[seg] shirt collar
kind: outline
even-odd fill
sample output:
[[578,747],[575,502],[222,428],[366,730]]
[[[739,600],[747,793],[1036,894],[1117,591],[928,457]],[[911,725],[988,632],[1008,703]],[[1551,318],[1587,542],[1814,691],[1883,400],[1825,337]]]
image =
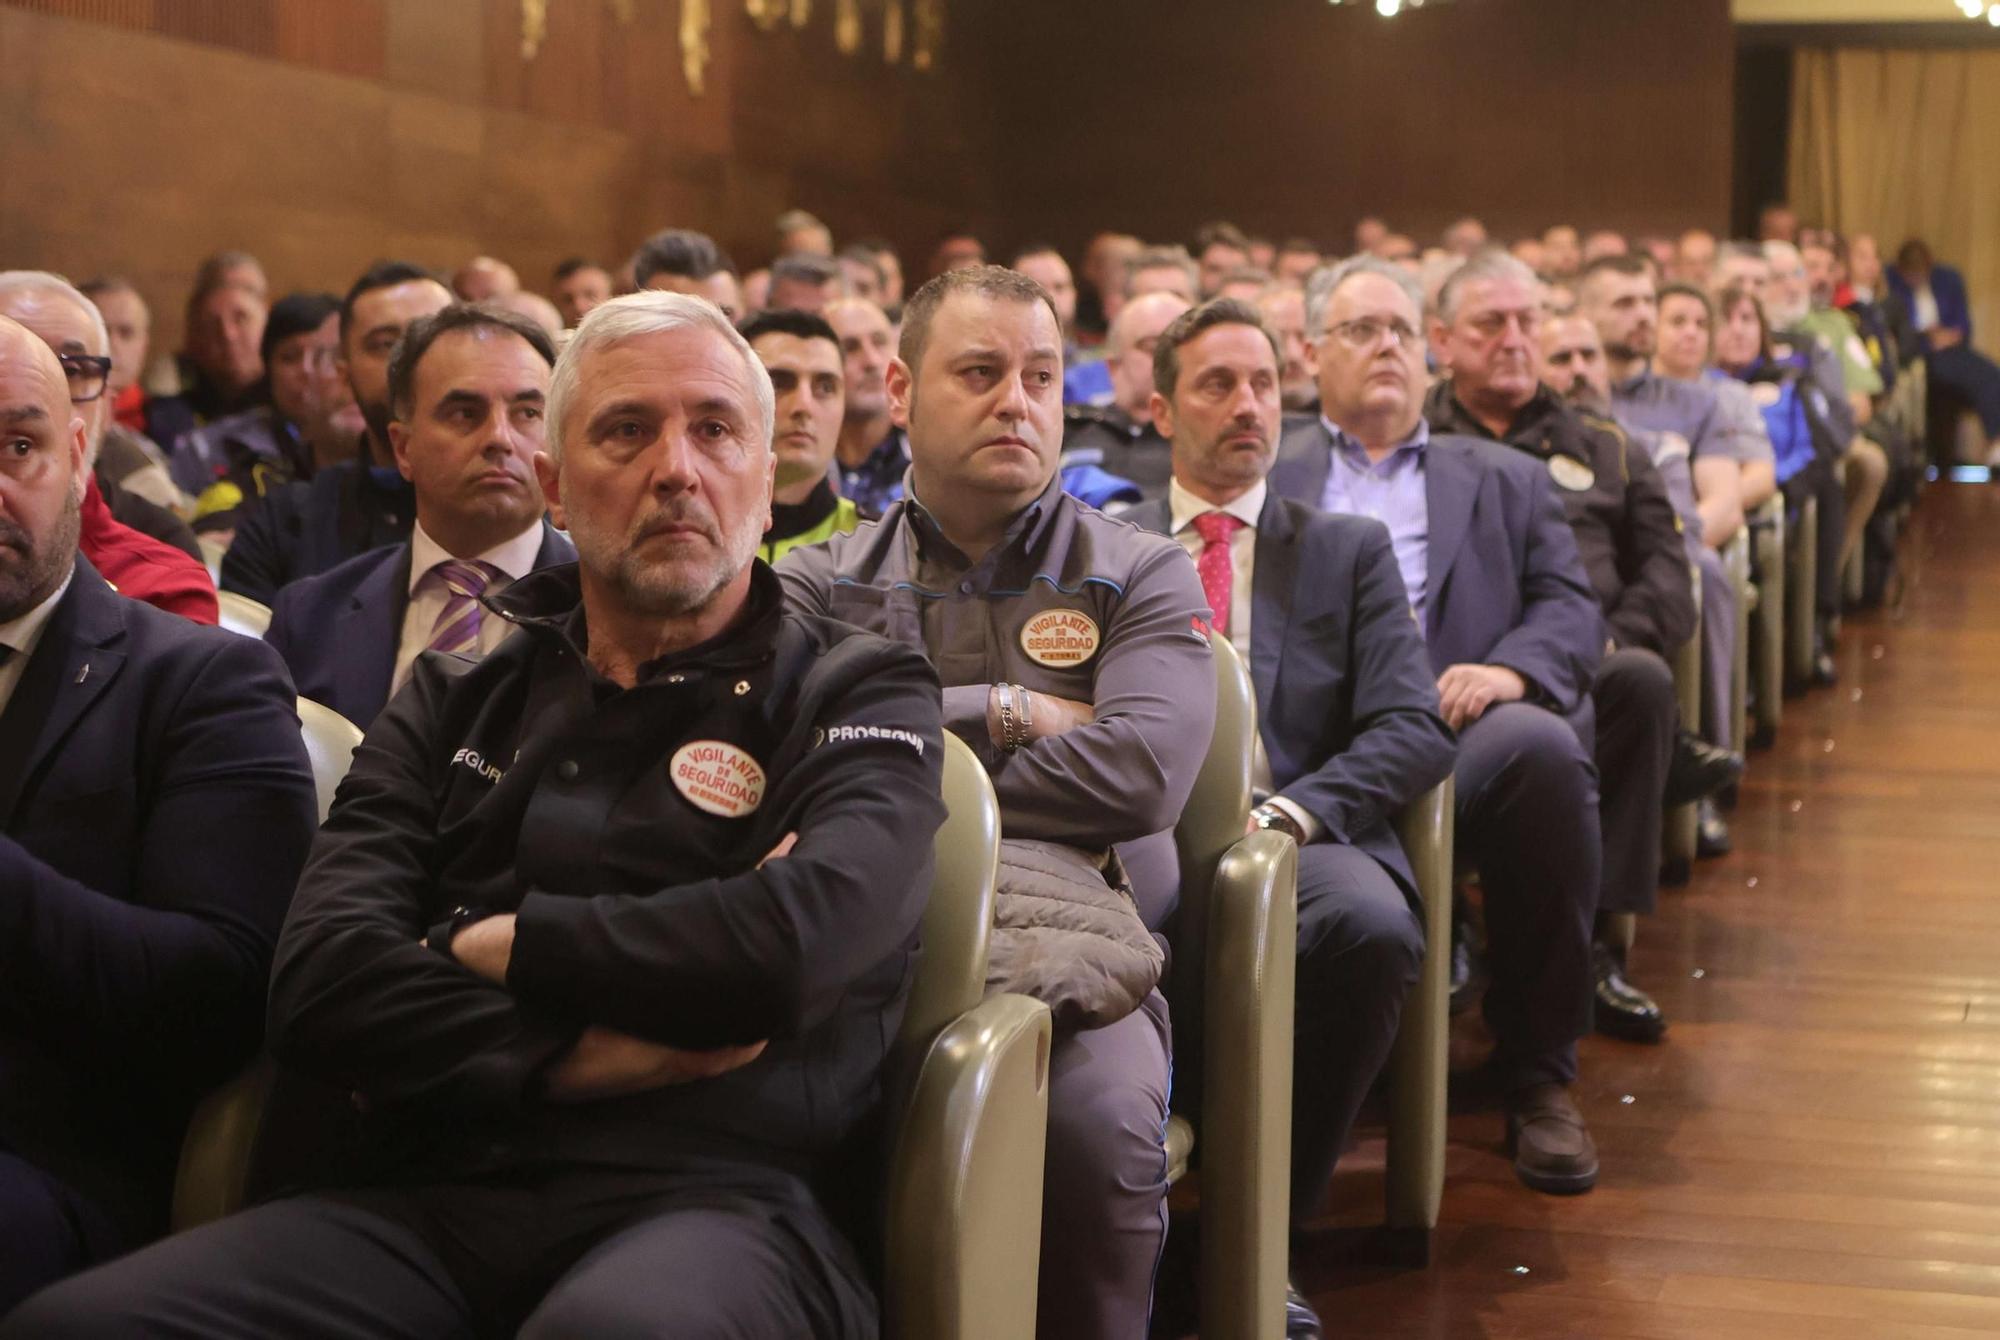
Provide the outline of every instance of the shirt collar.
[[0,623],[0,646],[12,648],[16,658],[24,664],[31,658],[45,628],[55,609],[74,581],[75,570],[73,565],[69,573],[55,591],[34,607],[11,621]]
[[[1049,528],[1062,495],[1062,477],[1059,471],[1053,474],[1043,493],[1011,519],[1002,538],[992,552],[998,555],[1018,546],[1031,553],[1041,542]],[[932,546],[941,546],[964,563],[964,557],[945,535],[915,492],[913,468],[906,477],[904,492],[908,516],[920,545],[920,554]]]
[[[1362,444],[1323,413],[1319,421],[1330,435],[1336,453],[1359,459],[1364,468],[1371,463]],[[1410,435],[1397,445],[1386,460],[1394,461],[1401,453],[1408,451],[1420,459],[1425,453],[1431,432],[1426,416],[1420,415]]]
[[[508,582],[516,581],[533,570],[543,541],[542,524],[539,520],[515,537],[481,554],[470,556],[469,561],[486,563],[497,569]],[[410,544],[411,561],[408,590],[414,595],[425,576],[440,563],[460,557],[447,552],[418,524],[414,524]]]
[[1170,481],[1169,502],[1172,532],[1177,534],[1191,526],[1196,517],[1217,510],[1236,518],[1251,530],[1257,528],[1268,490],[1267,482],[1261,479],[1246,492],[1221,507],[1197,496],[1183,486],[1177,477]]

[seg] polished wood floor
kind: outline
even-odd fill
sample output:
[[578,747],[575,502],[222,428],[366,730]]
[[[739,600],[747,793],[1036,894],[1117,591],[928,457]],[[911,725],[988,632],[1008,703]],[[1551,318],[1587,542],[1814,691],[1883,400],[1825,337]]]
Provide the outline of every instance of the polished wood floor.
[[1734,818],[1735,854],[1701,864],[1689,888],[1665,891],[1634,952],[1633,974],[1669,1011],[1671,1032],[1657,1048],[1587,1039],[1578,1091],[1602,1154],[1602,1179],[1593,1194],[1566,1200],[1537,1196],[1514,1181],[1496,1111],[1454,1111],[1443,1217],[1428,1270],[1368,1266],[1336,1225],[1379,1217],[1379,1139],[1363,1143],[1329,1198],[1328,1229],[1303,1246],[1299,1274],[1334,1336],[1478,1338],[1940,1340],[2000,1334],[2000,486],[1938,484],[1927,491],[1905,542],[1906,589],[1899,608],[1849,619],[1839,652],[1840,684],[1788,702],[1781,740],[1753,760]]

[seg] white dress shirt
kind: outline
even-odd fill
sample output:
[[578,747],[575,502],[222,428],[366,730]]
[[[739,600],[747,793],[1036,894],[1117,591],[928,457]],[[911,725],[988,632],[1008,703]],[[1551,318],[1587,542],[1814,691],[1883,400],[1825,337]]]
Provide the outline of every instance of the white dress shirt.
[[1927,332],[1941,324],[1939,308],[1933,291],[1928,282],[1912,290],[1913,324],[1920,333]]
[[[458,557],[447,552],[417,524],[412,531],[409,600],[401,632],[391,689],[392,696],[405,685],[417,655],[427,647],[451,595],[442,582],[423,580],[435,566]],[[491,580],[484,594],[494,597],[516,580],[532,571],[543,541],[544,529],[540,519],[518,536],[468,560],[489,564],[502,575]],[[487,610],[482,619],[476,643],[476,655],[483,656],[495,648],[514,629],[511,623]]]
[[9,648],[11,652],[0,665],[0,715],[3,715],[53,612],[74,579],[74,567],[70,573],[50,596],[19,617],[0,625],[0,645]]
[[[1231,583],[1228,637],[1247,665],[1250,657],[1256,533],[1268,488],[1262,480],[1236,499],[1219,508],[1184,488],[1177,478],[1170,483],[1169,498],[1170,522],[1174,536],[1198,563],[1205,543],[1194,525],[1195,517],[1219,510],[1245,523],[1230,537]],[[1321,826],[1316,818],[1286,798],[1274,796],[1267,802],[1284,811],[1301,829],[1308,842],[1318,835]],[[1252,789],[1265,794],[1272,790],[1272,776],[1260,732],[1253,744]]]

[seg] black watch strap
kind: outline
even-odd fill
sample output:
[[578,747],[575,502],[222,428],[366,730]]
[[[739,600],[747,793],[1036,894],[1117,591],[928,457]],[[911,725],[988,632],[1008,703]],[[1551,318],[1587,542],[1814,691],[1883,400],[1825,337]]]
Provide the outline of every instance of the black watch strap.
[[432,927],[426,937],[426,942],[432,950],[448,960],[457,962],[451,946],[456,935],[468,926],[495,914],[494,909],[477,909],[461,905],[453,908],[446,918]]

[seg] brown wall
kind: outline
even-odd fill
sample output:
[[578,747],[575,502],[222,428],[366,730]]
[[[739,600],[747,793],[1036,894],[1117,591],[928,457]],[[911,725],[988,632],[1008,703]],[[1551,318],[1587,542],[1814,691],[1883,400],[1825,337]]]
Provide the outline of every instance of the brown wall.
[[1470,210],[1507,237],[1557,221],[1644,231],[1725,224],[1730,206],[1733,39],[1726,0],[1459,0],[1381,20],[1367,3],[1334,9],[1324,0],[1024,0],[1014,64],[1021,75],[1005,194],[1016,241],[1030,233],[1075,246],[1097,227],[1114,226],[1157,237],[1185,237],[1199,222],[1222,215],[1274,236],[1298,231],[1334,244],[1366,213],[1423,237]]
[[841,56],[834,49],[831,0],[821,0],[804,32],[756,30],[739,0],[715,0],[706,96],[692,97],[682,76],[677,5],[666,0],[549,0],[547,36],[533,62],[521,59],[520,0],[0,0],[0,267],[43,266],[82,277],[105,269],[129,274],[152,301],[160,338],[175,339],[186,281],[202,254],[245,246],[263,258],[276,291],[309,286],[340,290],[373,258],[390,255],[448,268],[483,250],[509,259],[530,285],[543,287],[555,262],[577,251],[616,262],[650,231],[672,223],[712,230],[747,265],[764,263],[774,216],[793,204],[814,208],[841,233],[884,232],[913,254],[960,218],[991,225],[992,188],[967,146],[993,141],[982,107],[946,55],[930,73],[884,64],[875,22],[863,55]]
[[898,242],[913,273],[947,223],[978,225],[998,252],[1037,235],[1074,247],[1100,226],[1178,238],[1209,216],[1336,241],[1366,211],[1423,234],[1471,208],[1505,236],[1561,218],[1634,230],[1723,223],[1729,207],[1732,50],[1726,0],[1459,0],[1390,20],[1314,0],[954,0],[939,66],[925,74],[880,59],[880,0],[866,0],[868,49],[853,58],[834,51],[833,0],[817,0],[806,30],[756,31],[741,0],[715,0],[707,95],[691,97],[682,76],[675,0],[548,0],[548,35],[532,63],[521,58],[521,0],[0,0],[0,264],[129,273],[153,300],[163,340],[177,335],[179,297],[198,257],[226,245],[256,250],[277,287],[341,287],[372,258],[390,254],[448,267],[481,250],[509,258],[532,285],[573,251],[616,260],[651,229],[673,223],[713,230],[748,266],[765,261],[770,219],[793,203],[817,210],[841,233],[882,232]]

